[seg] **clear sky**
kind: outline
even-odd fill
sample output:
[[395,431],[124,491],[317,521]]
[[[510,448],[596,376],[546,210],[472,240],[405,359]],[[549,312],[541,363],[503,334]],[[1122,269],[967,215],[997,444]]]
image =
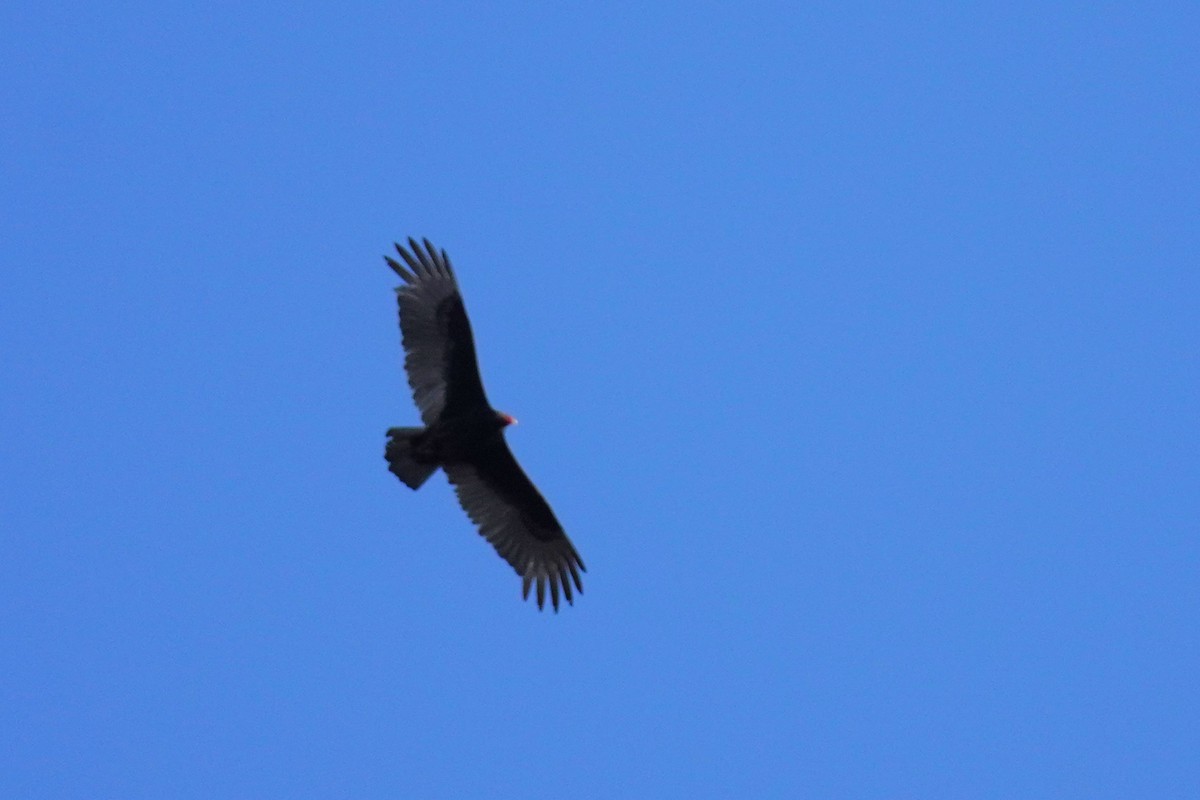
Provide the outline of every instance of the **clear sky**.
[[[1200,14],[1193,3],[480,4],[476,3],[8,3],[0,7],[0,469],[0,797],[7,798],[1028,798],[1200,798]],[[520,600],[518,579],[471,527],[441,475],[414,494],[385,470],[384,429],[418,420],[403,377],[391,274],[380,255],[405,235],[428,236],[455,260],[492,403],[522,420],[508,440],[565,525],[588,566],[584,596],[555,616]]]

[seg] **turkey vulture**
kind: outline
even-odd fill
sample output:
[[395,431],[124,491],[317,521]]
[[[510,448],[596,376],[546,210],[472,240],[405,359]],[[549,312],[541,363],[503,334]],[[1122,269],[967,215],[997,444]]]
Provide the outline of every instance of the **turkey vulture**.
[[503,429],[516,421],[491,407],[482,388],[471,329],[450,262],[444,250],[437,251],[426,238],[422,246],[409,237],[410,251],[396,243],[395,249],[408,268],[387,255],[383,258],[404,282],[396,290],[407,375],[424,427],[389,428],[385,454],[391,472],[416,491],[439,467],[444,470],[462,506],[481,533],[522,578],[525,599],[536,582],[538,608],[543,609],[547,585],[555,612],[558,608],[560,588],[568,603],[573,603],[572,585],[582,594],[580,571],[586,571],[584,564],[545,500],[516,461],[503,437]]

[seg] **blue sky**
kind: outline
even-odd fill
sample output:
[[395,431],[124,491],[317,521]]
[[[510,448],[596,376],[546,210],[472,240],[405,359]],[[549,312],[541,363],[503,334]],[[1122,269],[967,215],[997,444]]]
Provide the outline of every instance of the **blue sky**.
[[[1200,795],[1200,455],[1198,345],[1200,330],[1200,18],[1191,4],[547,4],[268,4],[16,3],[0,9],[0,234],[3,244],[0,547],[0,796],[13,798],[672,797],[1194,797]],[[565,525],[588,566],[583,598],[556,616],[520,601],[518,578],[474,532],[441,476],[414,494],[385,470],[382,431],[418,419],[403,379],[387,246],[407,235],[428,236],[456,262],[492,404],[521,418],[508,440]]]

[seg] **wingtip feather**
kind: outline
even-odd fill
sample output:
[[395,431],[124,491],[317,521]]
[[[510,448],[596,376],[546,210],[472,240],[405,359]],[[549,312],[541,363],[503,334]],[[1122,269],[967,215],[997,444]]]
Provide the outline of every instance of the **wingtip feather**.
[[[398,262],[386,254],[383,257],[388,266],[403,280],[410,283],[414,281],[415,277]],[[399,249],[399,245],[395,246]]]
[[[409,282],[415,282],[417,276],[421,275],[421,271],[419,263],[413,255],[398,243],[393,243],[397,252],[408,266],[411,271],[413,276]],[[412,240],[410,237],[409,241],[411,246]]]

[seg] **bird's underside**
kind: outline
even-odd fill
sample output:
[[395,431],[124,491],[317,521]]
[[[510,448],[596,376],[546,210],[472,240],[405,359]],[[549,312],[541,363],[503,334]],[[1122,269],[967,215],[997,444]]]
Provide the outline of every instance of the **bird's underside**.
[[464,510],[482,534],[522,578],[523,597],[535,586],[538,607],[543,609],[548,589],[553,609],[557,612],[560,594],[573,604],[574,592],[582,593],[580,574],[586,568],[549,506],[517,462],[506,444],[503,429],[515,420],[493,409],[487,400],[478,371],[472,333],[448,256],[425,240],[421,246],[410,237],[408,250],[397,244],[395,249],[405,264],[385,255],[385,260],[404,282],[396,289],[407,376],[425,427],[389,428],[385,456],[391,472],[415,491],[439,468],[445,472]]

